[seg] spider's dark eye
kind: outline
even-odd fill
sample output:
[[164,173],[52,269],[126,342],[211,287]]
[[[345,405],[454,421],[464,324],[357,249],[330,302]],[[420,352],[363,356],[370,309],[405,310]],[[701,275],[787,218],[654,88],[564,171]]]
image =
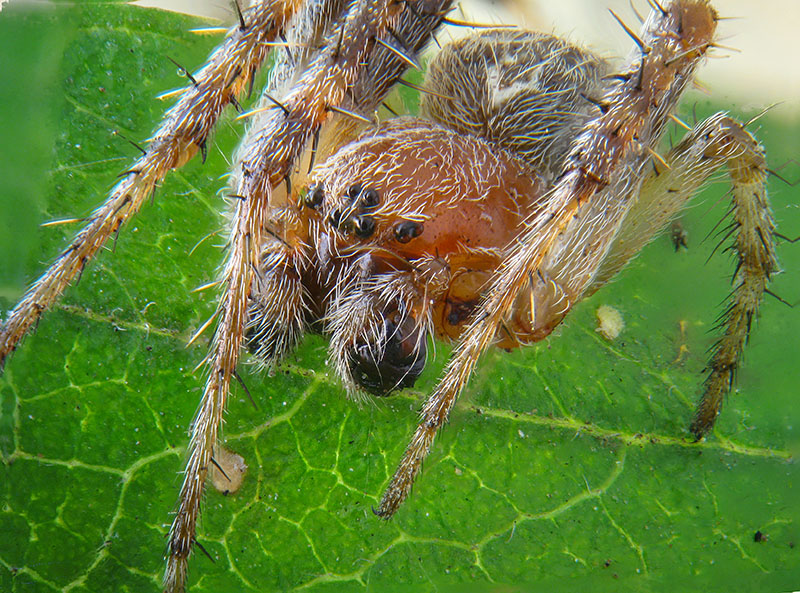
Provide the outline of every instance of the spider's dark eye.
[[375,221],[373,217],[369,216],[358,216],[353,219],[355,234],[360,238],[368,238],[375,232]]
[[362,186],[359,184],[351,185],[347,191],[347,195],[351,201],[358,198],[362,191]]
[[327,220],[329,225],[337,229],[341,228],[343,215],[342,211],[337,209],[337,210],[332,211],[329,215]]
[[394,231],[396,240],[401,243],[407,243],[422,234],[424,228],[422,223],[411,221],[407,221],[399,223],[395,226]]
[[375,189],[371,188],[367,188],[363,193],[361,202],[364,208],[371,208],[376,206],[380,203],[380,198],[378,193]]
[[304,199],[304,203],[306,207],[316,210],[323,203],[324,197],[324,193],[323,186],[321,184],[309,187],[309,190]]
[[[363,390],[380,397],[391,395],[394,391],[412,386],[425,367],[427,346],[426,337],[413,318],[407,317],[399,326],[389,319],[385,319],[385,340],[381,348],[371,344],[358,344],[350,353],[350,370],[355,381]],[[376,358],[376,353],[382,351],[382,358]]]

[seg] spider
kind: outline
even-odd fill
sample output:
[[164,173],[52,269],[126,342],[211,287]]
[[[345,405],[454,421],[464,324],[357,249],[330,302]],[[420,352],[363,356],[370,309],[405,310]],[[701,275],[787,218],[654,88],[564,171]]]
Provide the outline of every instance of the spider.
[[229,388],[243,345],[269,367],[290,352],[304,332],[321,332],[330,335],[332,363],[349,393],[385,395],[412,384],[423,368],[430,335],[457,341],[456,348],[442,380],[423,408],[423,419],[376,513],[388,519],[406,498],[439,428],[444,424],[480,353],[493,343],[508,349],[545,338],[563,319],[574,304],[603,285],[661,229],[714,171],[727,164],[732,176],[737,255],[736,287],[692,431],[698,439],[713,425],[775,262],[763,151],[744,126],[722,113],[698,124],[668,153],[658,154],[659,141],[682,92],[714,38],[716,15],[707,2],[679,0],[666,7],[656,4],[641,34],[629,31],[638,48],[624,67],[613,71],[597,56],[551,36],[514,30],[488,30],[442,48],[423,83],[423,119],[397,118],[376,125],[373,114],[450,10],[448,2],[368,2],[307,4],[259,1],[241,11],[239,23],[184,92],[138,161],[126,171],[106,204],[4,321],[0,342],[2,361],[99,248],[142,204],[169,170],[182,166],[198,151],[205,158],[211,127],[226,103],[235,106],[274,44],[279,46],[278,61],[260,106],[247,114],[253,122],[237,158],[230,197],[235,209],[215,336],[208,360],[209,377],[193,430],[191,454],[171,537],[165,590],[182,590],[203,490]]

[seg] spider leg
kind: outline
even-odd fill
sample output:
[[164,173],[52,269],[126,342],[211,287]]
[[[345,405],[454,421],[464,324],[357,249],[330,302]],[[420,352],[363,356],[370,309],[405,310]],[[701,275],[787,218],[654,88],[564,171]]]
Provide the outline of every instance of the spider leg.
[[193,84],[185,89],[176,105],[168,111],[144,152],[113,189],[105,203],[92,214],[87,225],[77,234],[70,245],[29,289],[11,312],[0,330],[0,371],[9,355],[46,309],[50,307],[72,281],[79,276],[88,262],[112,235],[135,214],[169,171],[182,166],[199,150],[204,150],[212,129],[223,109],[245,88],[270,51],[267,42],[275,38],[296,9],[298,0],[259,0],[245,13],[247,26],[243,28],[238,25],[230,30],[224,43],[212,53],[206,65],[192,79]]
[[302,284],[302,273],[307,267],[306,252],[306,243],[300,242],[294,247],[279,239],[268,237],[260,258],[260,265],[255,275],[250,297],[247,330],[248,347],[262,364],[269,368],[294,348],[305,330],[305,321],[309,311],[309,298]]
[[[530,286],[531,278],[539,273],[546,258],[556,252],[588,214],[592,220],[592,240],[587,246],[584,265],[574,280],[575,294],[565,291],[570,302],[575,302],[591,280],[637,192],[652,150],[658,143],[670,114],[713,38],[717,16],[705,0],[676,0],[664,11],[653,11],[636,41],[640,49],[621,74],[608,80],[608,86],[598,104],[599,114],[584,125],[574,141],[546,205],[532,218],[509,259],[496,275],[484,299],[458,343],[439,383],[422,408],[420,423],[375,513],[385,518],[390,517],[408,495],[438,430],[447,420],[481,353],[491,344],[519,294]],[[593,208],[599,208],[604,217],[590,215]]]
[[[719,113],[698,124],[661,160],[655,158],[635,202],[628,212],[606,255],[582,297],[588,296],[607,282],[660,231],[714,173],[723,165],[727,165],[732,184],[731,226],[721,231],[725,239],[734,235],[732,248],[738,259],[732,279],[733,289],[729,304],[718,320],[722,335],[712,348],[713,353],[708,366],[710,372],[690,430],[698,440],[712,428],[725,394],[729,392],[752,324],[772,272],[778,270],[773,237],[774,226],[766,190],[767,167],[763,149],[743,125],[723,113]],[[574,241],[555,257],[546,259],[543,268],[568,285],[568,279],[577,277],[580,264],[578,234]]]
[[338,26],[326,37],[324,45],[314,57],[278,106],[265,112],[258,127],[252,129],[240,152],[240,163],[237,173],[237,201],[230,241],[230,252],[223,274],[224,291],[219,306],[220,319],[208,359],[209,376],[193,426],[188,460],[175,518],[168,537],[169,554],[164,580],[164,589],[170,593],[184,591],[188,558],[191,552],[206,478],[229,390],[230,380],[236,368],[248,318],[248,309],[261,248],[267,236],[282,236],[281,227],[287,223],[280,214],[286,209],[272,202],[274,188],[281,184],[315,132],[328,116],[331,108],[341,104],[371,49],[375,36],[384,33],[402,6],[388,0],[353,0],[348,6]]
[[723,113],[719,113],[698,124],[666,157],[666,168],[654,163],[653,171],[645,181],[638,201],[626,217],[631,222],[622,227],[590,290],[594,290],[609,278],[660,229],[665,225],[717,168],[727,164],[732,184],[732,224],[722,231],[723,241],[733,234],[732,250],[736,255],[736,264],[732,279],[733,291],[728,305],[718,320],[722,335],[713,347],[709,366],[710,372],[690,430],[698,440],[711,429],[720,410],[724,396],[730,391],[742,352],[771,274],[778,269],[773,238],[774,224],[766,191],[767,167],[763,149],[743,125]]

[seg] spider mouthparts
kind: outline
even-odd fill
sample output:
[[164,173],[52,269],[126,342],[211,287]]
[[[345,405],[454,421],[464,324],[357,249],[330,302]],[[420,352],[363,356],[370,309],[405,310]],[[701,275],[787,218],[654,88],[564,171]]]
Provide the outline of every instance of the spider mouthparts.
[[380,344],[359,343],[351,351],[349,357],[351,374],[354,380],[361,388],[375,396],[382,397],[391,395],[394,391],[413,386],[416,380],[425,367],[427,350],[425,333],[412,317],[407,317],[398,325],[388,319],[384,319],[385,334]]

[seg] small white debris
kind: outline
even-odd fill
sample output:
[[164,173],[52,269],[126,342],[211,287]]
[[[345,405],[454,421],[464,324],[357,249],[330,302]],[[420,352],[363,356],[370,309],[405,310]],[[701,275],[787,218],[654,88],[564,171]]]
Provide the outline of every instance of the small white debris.
[[223,447],[215,447],[213,458],[216,463],[212,463],[209,472],[212,483],[215,489],[224,495],[235,494],[240,488],[246,475],[248,468],[243,457]]
[[596,312],[598,323],[596,331],[602,334],[607,340],[613,340],[617,338],[625,327],[624,321],[620,312],[611,306],[605,305],[601,305]]

